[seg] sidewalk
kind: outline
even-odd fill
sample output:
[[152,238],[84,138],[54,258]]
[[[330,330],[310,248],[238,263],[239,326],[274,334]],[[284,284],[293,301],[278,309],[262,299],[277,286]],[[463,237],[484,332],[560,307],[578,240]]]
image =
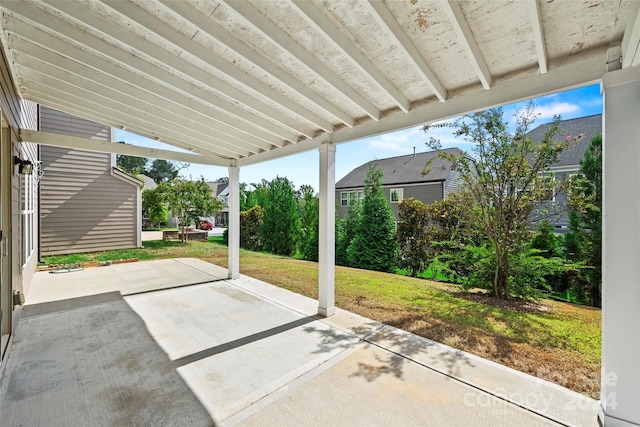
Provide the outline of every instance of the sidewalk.
[[[142,241],[162,240],[162,231],[142,231]],[[219,227],[215,227],[209,231],[208,236],[222,236],[224,232],[225,228]]]

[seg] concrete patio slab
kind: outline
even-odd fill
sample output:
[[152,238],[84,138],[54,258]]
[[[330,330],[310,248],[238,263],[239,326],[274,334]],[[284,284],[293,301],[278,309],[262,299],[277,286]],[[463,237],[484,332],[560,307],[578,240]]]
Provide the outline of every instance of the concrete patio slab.
[[276,425],[281,426],[307,426],[328,425],[351,426],[517,426],[521,427],[555,425],[556,423],[428,369],[418,364],[408,362],[401,356],[372,345],[368,345],[352,353],[335,365],[312,378],[306,378],[275,401],[264,405],[246,418],[239,417],[229,420],[229,424],[248,426]]
[[520,406],[539,413],[544,413],[546,417],[570,425],[588,425],[594,421],[599,407],[597,401],[555,384],[504,366],[488,360],[386,325],[381,330],[369,337],[368,341],[404,356],[431,369]]
[[[193,406],[196,416],[191,425],[275,425],[279,426],[324,425],[352,426],[474,425],[510,426],[559,425],[596,426],[595,401],[555,385],[480,358],[339,309],[327,319],[317,316],[317,301],[245,276],[235,280],[223,280],[226,270],[199,260],[177,259],[89,269],[67,275],[74,285],[39,272],[34,280],[34,296],[30,295],[17,331],[26,339],[16,338],[0,388],[0,412],[11,411],[18,426],[25,419],[28,425],[62,425],[75,420],[72,414],[85,411],[103,414],[80,419],[94,425],[121,425],[122,417],[130,417],[138,425],[179,425],[181,411],[173,407],[163,420],[144,411],[144,398],[137,407],[115,415],[104,414],[104,391],[95,385],[106,374],[110,388],[124,397],[141,395],[137,391],[163,389],[166,382],[176,383],[174,391],[186,394],[185,407]],[[76,293],[100,292],[95,296],[64,300],[77,287]],[[113,282],[123,281],[116,292],[103,293],[115,287]],[[55,355],[46,349],[55,340]],[[162,395],[148,404],[155,405],[163,399]],[[121,317],[130,322],[121,328]],[[207,281],[188,287],[185,283]],[[54,302],[35,304],[43,299]],[[59,359],[65,363],[50,363]]]
[[134,313],[118,292],[114,292],[70,300],[27,306],[17,327],[12,348],[0,389],[0,409],[3,426],[45,426],[49,427],[138,425],[143,426],[210,426],[214,424],[209,415],[147,331],[140,317]]
[[35,304],[116,291],[124,295],[207,282],[227,278],[227,270],[204,262],[200,265],[207,265],[206,270],[190,264],[184,259],[167,259],[151,261],[117,264],[106,267],[97,267],[76,271],[57,273],[39,272],[35,274],[27,296],[26,304]]

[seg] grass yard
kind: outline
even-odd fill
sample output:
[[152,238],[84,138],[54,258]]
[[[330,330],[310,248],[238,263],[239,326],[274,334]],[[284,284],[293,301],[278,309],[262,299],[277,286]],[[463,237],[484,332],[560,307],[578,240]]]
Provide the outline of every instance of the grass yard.
[[[458,287],[443,283],[390,274],[336,266],[336,305],[341,308],[477,355],[551,381],[597,399],[600,386],[601,310],[549,300],[537,302],[510,301],[504,302],[478,294],[462,292]],[[317,298],[317,264],[312,262],[241,250],[240,268],[241,273],[313,298]],[[145,249],[125,250],[44,258],[47,264],[57,264],[130,258],[149,259],[180,257],[194,257],[227,267],[227,248],[219,243],[221,238],[210,238],[210,243],[190,242],[184,245],[179,242],[150,241],[144,243]]]

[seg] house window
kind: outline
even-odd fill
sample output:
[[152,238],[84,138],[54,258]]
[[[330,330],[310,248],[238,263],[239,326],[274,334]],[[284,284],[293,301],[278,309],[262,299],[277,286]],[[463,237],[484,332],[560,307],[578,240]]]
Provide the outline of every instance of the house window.
[[555,176],[551,175],[546,175],[545,178],[545,184],[549,185],[550,183],[551,187],[545,192],[544,196],[544,200],[547,201],[555,202],[556,191]]
[[347,207],[348,205],[348,192],[341,192],[341,196],[340,199],[341,203],[341,207]]
[[340,199],[340,206],[345,207],[353,205],[356,201],[360,201],[364,199],[364,191],[352,191],[348,192],[341,192]]
[[30,174],[26,175],[20,175],[21,193],[21,216],[22,238],[22,249],[21,260],[23,267],[27,263],[35,248],[35,207],[36,203],[35,182],[33,175]]
[[401,188],[393,188],[391,189],[390,190],[390,199],[391,203],[397,203],[403,200],[403,189]]

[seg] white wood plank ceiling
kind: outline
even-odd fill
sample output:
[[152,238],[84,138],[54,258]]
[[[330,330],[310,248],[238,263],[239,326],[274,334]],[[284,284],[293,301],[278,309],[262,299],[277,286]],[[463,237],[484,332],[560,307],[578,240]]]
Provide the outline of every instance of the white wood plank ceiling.
[[205,163],[242,166],[318,147],[323,142],[340,143],[598,81],[607,69],[640,65],[639,0],[496,0],[384,0],[256,0],[222,1],[200,0],[82,0],[0,0],[2,43],[21,97],[44,105],[171,144],[205,156]]

